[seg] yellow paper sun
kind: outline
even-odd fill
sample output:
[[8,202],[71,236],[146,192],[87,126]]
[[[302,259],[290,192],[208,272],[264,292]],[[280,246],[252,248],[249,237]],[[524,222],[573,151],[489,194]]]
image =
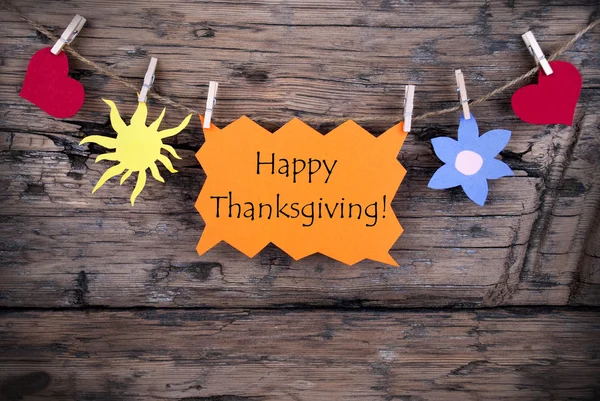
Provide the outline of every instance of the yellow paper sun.
[[96,162],[103,160],[118,161],[117,165],[110,167],[101,177],[91,193],[93,193],[103,185],[108,179],[123,173],[120,183],[121,184],[134,172],[138,172],[138,178],[130,199],[133,207],[136,198],[144,188],[147,176],[146,171],[149,168],[153,177],[160,182],[165,183],[159,171],[155,161],[159,161],[172,173],[177,173],[168,157],[160,153],[163,148],[177,159],[181,159],[173,147],[162,143],[162,139],[176,135],[186,127],[192,115],[187,116],[178,127],[157,131],[167,109],[164,108],[158,119],[146,127],[147,109],[146,103],[140,101],[129,126],[124,123],[114,102],[103,99],[111,108],[110,117],[111,125],[117,133],[117,137],[113,138],[95,135],[84,138],[79,144],[94,143],[110,149],[117,149],[112,153],[107,153],[97,156]]

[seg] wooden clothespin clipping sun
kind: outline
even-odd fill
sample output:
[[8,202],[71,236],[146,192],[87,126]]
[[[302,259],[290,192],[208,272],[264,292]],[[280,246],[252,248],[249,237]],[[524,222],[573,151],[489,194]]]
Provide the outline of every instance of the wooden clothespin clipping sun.
[[570,63],[563,61],[548,61],[531,31],[527,31],[522,37],[530,53],[534,57],[536,64],[542,68],[538,73],[538,84],[525,86],[514,93],[511,100],[513,110],[518,117],[525,122],[532,124],[561,124],[572,125],[576,108],[582,85],[582,79],[576,67]]
[[146,100],[148,92],[153,84],[157,62],[157,58],[152,58],[148,69],[145,75],[143,87],[139,95],[137,108],[131,119],[129,127],[124,123],[114,102],[103,99],[110,107],[110,119],[112,127],[118,133],[116,138],[94,135],[84,138],[79,144],[94,143],[109,149],[115,149],[114,153],[106,153],[96,157],[96,162],[103,160],[116,161],[120,163],[109,168],[99,179],[92,192],[93,193],[112,177],[123,174],[120,181],[121,185],[134,172],[138,172],[137,182],[130,198],[132,206],[146,184],[147,174],[146,172],[149,168],[152,175],[156,180],[165,183],[156,164],[159,160],[172,174],[177,172],[166,155],[161,154],[161,150],[165,150],[175,158],[180,159],[173,147],[162,142],[164,138],[176,135],[188,125],[191,114],[186,117],[177,127],[159,131],[159,127],[166,111],[164,107],[157,120],[146,126],[147,112]]
[[213,111],[216,105],[216,98],[218,90],[218,82],[214,81],[210,81],[209,85],[209,89],[207,98],[206,107],[203,124],[203,128],[207,129],[210,128]]
[[65,45],[70,44],[81,30],[87,20],[81,16],[76,15],[53,47],[44,48],[35,53],[29,63],[21,91],[20,96],[34,104],[51,116],[59,118],[68,118],[74,116],[82,107],[85,95],[82,83],[68,76],[69,70],[68,58],[62,50]]
[[459,95],[459,100],[462,106],[463,111],[463,115],[466,120],[470,119],[469,99],[467,95],[466,87],[462,71],[459,69],[455,71],[457,86],[457,91]]
[[155,79],[155,73],[157,66],[157,58],[152,57],[146,73],[144,79],[143,85],[139,95],[138,101],[146,103],[147,95],[153,84]]
[[414,101],[415,85],[405,85],[404,109],[404,121],[403,130],[406,132],[410,132],[411,128],[413,110],[414,106]]

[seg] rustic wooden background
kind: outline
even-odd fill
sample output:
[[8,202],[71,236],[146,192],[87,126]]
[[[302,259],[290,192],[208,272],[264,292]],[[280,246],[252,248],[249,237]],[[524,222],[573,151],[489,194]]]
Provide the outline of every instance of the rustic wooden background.
[[[432,154],[431,137],[456,134],[458,113],[416,123],[398,158],[409,171],[392,205],[405,231],[391,251],[400,268],[365,261],[349,268],[318,254],[296,262],[271,245],[251,260],[224,243],[199,258],[194,249],[204,225],[193,204],[206,176],[193,156],[204,141],[198,120],[170,142],[184,159],[175,163],[179,174],[164,173],[166,184],[150,180],[133,208],[128,205],[132,184],[120,186],[115,178],[91,196],[91,190],[110,162],[93,163],[103,148],[77,144],[88,134],[114,135],[102,97],[114,100],[125,117],[136,107],[136,94],[78,61],[71,60],[71,74],[86,87],[86,103],[73,119],[55,120],[18,96],[29,57],[52,43],[11,12],[0,11],[0,398],[11,400],[175,400],[196,401],[353,400],[600,399],[600,92],[600,31],[591,31],[561,57],[577,66],[585,80],[573,127],[527,125],[510,110],[510,91],[472,109],[482,130],[507,127],[514,135],[501,156],[517,176],[492,182],[486,207],[475,206],[458,190],[430,191],[425,184],[440,163]],[[600,15],[598,0],[570,2],[522,1],[323,1],[307,0],[238,2],[175,0],[125,3],[107,0],[36,1],[13,0],[12,4],[59,36],[76,12],[89,20],[72,47],[91,60],[140,85],[151,55],[159,58],[155,90],[191,107],[203,109],[209,80],[220,81],[215,121],[221,126],[245,114],[274,130],[292,118],[401,117],[404,84],[416,83],[416,114],[456,104],[454,69],[463,69],[470,98],[475,99],[532,68],[532,61],[519,35],[531,28],[548,54]],[[170,107],[163,124],[175,125],[186,113]],[[388,120],[363,125],[376,135],[392,125]],[[157,117],[163,105],[150,101],[150,119]],[[333,123],[312,124],[325,134]]]

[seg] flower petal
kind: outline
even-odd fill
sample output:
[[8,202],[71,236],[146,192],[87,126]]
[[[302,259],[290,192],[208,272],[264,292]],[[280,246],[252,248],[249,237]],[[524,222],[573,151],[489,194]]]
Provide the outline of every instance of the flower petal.
[[479,132],[478,125],[472,113],[470,119],[466,120],[463,115],[460,120],[458,131],[458,141],[461,145],[467,149],[466,145],[474,144],[479,137]]
[[465,176],[456,170],[453,164],[445,164],[437,170],[431,178],[428,184],[428,187],[434,189],[444,189],[453,187],[457,186],[461,184]]
[[500,129],[497,129],[486,132],[484,135],[482,135],[474,146],[473,150],[480,154],[483,158],[492,158],[496,156],[508,143],[510,139],[511,135],[511,131]]
[[514,174],[513,172],[507,164],[497,159],[493,158],[494,159],[489,159],[485,161],[485,177],[488,179],[497,179],[501,177],[509,176],[513,176]]
[[483,174],[477,174],[463,181],[461,185],[465,193],[472,201],[481,206],[483,206],[487,197],[488,191],[488,186],[486,178]]
[[435,153],[439,159],[445,163],[454,164],[456,159],[457,155],[462,149],[457,141],[451,138],[445,137],[438,137],[431,140]]

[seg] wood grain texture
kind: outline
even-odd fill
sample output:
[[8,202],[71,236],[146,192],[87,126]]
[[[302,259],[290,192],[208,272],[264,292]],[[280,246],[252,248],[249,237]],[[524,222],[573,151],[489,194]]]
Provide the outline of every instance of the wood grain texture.
[[[584,306],[600,305],[600,96],[599,30],[588,33],[560,58],[576,65],[585,80],[573,127],[527,125],[514,116],[510,107],[511,90],[472,109],[482,131],[503,127],[512,131],[512,139],[500,156],[515,172],[515,177],[491,182],[488,202],[483,209],[471,203],[460,190],[434,191],[425,186],[440,163],[432,153],[430,138],[456,135],[458,113],[416,123],[398,158],[409,171],[391,206],[406,231],[391,249],[399,268],[366,261],[349,268],[318,254],[296,262],[272,245],[250,260],[224,243],[199,258],[194,249],[205,225],[193,205],[206,176],[193,155],[203,143],[202,130],[195,116],[187,130],[168,141],[182,157],[175,175],[163,171],[167,184],[150,181],[133,208],[128,205],[132,186],[110,181],[93,196],[90,192],[109,162],[94,163],[103,148],[78,144],[83,137],[93,134],[114,136],[102,98],[114,99],[124,117],[133,114],[137,95],[74,59],[70,73],[86,87],[86,103],[74,119],[54,120],[18,96],[30,55],[51,43],[16,16],[2,10],[0,20],[0,309],[0,400],[107,400],[252,401],[355,400],[366,401],[600,399],[600,310]],[[531,28],[548,55],[600,14],[598,1],[557,2],[537,1],[319,1],[311,0],[234,2],[181,0],[133,2],[12,0],[26,14],[59,35],[76,12],[89,20],[72,46],[83,55],[140,86],[150,57],[159,57],[155,91],[201,111],[210,79],[221,83],[214,119],[220,127],[246,114],[273,131],[292,118],[382,118],[362,125],[377,136],[401,117],[404,84],[417,84],[415,115],[455,105],[454,69],[461,68],[472,100],[527,71],[533,64],[519,35]],[[186,116],[181,110],[169,108],[163,124],[171,127]],[[151,100],[149,116],[156,119],[163,106]],[[321,133],[328,133],[334,123],[312,123]]]
[[600,394],[600,316],[597,311],[580,311],[517,308],[507,310],[387,312],[315,311],[298,312],[249,310],[221,311],[180,310],[13,312],[0,314],[0,394],[13,401],[20,395],[31,401],[52,399],[69,400],[287,401],[342,400],[378,401],[401,400],[596,400]]
[[[600,200],[599,126],[600,44],[598,31],[591,32],[561,57],[577,65],[585,80],[574,127],[527,125],[514,116],[510,108],[510,91],[472,110],[482,130],[509,128],[514,134],[502,156],[517,176],[493,181],[485,209],[472,204],[459,189],[436,191],[426,188],[427,181],[440,164],[431,151],[431,137],[456,134],[458,114],[417,123],[398,158],[409,171],[392,205],[405,231],[391,250],[399,269],[368,261],[349,268],[318,254],[296,262],[271,245],[251,260],[223,243],[200,258],[194,249],[205,225],[192,206],[206,176],[193,156],[203,141],[200,125],[195,118],[188,129],[170,141],[184,160],[176,162],[179,174],[164,173],[166,184],[150,181],[133,209],[127,203],[132,188],[112,180],[93,196],[90,191],[110,162],[93,163],[103,148],[77,144],[89,134],[113,135],[103,97],[115,100],[125,117],[134,111],[136,95],[73,59],[71,72],[86,88],[86,103],[72,120],[54,120],[18,96],[29,56],[50,43],[10,12],[0,14],[0,255],[0,305],[9,307],[136,306],[181,307],[371,306],[402,307],[598,304],[598,235],[594,226]],[[89,20],[72,46],[85,56],[140,85],[150,56],[159,57],[155,90],[189,106],[202,108],[209,79],[220,81],[216,122],[222,125],[246,114],[274,130],[292,117],[400,117],[404,84],[417,83],[415,114],[455,104],[453,69],[462,68],[470,97],[474,99],[531,68],[532,62],[519,35],[531,28],[548,54],[599,15],[595,0],[567,4],[532,1],[487,2],[475,1],[441,2],[280,1],[239,2],[148,1],[135,7],[97,0],[44,3],[28,0],[14,3],[25,13],[59,34],[76,12]],[[176,124],[186,114],[176,109],[168,109],[164,126]],[[364,126],[376,136],[392,123],[376,121]],[[162,105],[150,102],[150,118],[157,118]],[[334,125],[317,124],[324,134]]]

